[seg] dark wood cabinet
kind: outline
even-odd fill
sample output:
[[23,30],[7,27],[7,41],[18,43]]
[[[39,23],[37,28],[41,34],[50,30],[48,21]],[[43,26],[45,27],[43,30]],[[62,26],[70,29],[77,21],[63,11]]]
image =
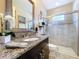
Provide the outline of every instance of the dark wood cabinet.
[[47,44],[48,44],[48,38],[47,38],[41,42],[30,50],[19,57],[16,59],[49,59],[49,48]]

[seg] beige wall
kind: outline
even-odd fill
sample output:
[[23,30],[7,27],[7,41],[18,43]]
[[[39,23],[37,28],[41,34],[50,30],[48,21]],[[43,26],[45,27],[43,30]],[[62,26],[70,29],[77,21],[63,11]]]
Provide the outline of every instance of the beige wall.
[[[0,0],[0,15],[2,18],[5,12],[5,0]],[[3,28],[1,24],[2,22],[0,18],[0,33],[3,29],[1,28]],[[1,31],[1,29],[2,29],[2,30]]]
[[59,14],[66,12],[71,12],[73,7],[73,3],[69,3],[69,4],[59,7],[54,9],[48,10],[47,16],[48,15],[49,16]]
[[4,13],[5,11],[5,0],[0,0],[0,13]]

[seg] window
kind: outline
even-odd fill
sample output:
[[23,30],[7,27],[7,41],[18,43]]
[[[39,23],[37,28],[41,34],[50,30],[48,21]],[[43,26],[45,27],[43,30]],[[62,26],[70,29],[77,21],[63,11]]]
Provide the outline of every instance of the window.
[[60,21],[64,20],[65,16],[64,18],[64,15],[58,15],[60,16],[55,16],[51,19],[54,21]]
[[31,20],[28,24],[29,30],[32,30],[33,26],[33,24]]

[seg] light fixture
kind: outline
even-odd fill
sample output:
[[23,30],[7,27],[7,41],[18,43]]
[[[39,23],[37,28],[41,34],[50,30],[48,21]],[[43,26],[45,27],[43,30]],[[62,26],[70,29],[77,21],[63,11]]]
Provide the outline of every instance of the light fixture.
[[5,15],[4,19],[6,20],[11,19],[12,19],[14,18],[10,15]]

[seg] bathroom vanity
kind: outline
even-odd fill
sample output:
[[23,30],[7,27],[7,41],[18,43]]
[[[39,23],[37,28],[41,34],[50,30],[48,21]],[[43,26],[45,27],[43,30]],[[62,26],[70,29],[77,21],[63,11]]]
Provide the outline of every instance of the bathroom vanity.
[[26,52],[22,55],[17,58],[18,59],[48,59],[49,55],[49,50],[47,45],[48,43],[48,38],[45,38],[45,39],[36,45],[30,50]]
[[[21,48],[4,48],[1,50],[0,51],[0,59],[49,59],[49,54],[48,41],[48,35],[41,35],[38,40],[32,41],[26,41],[28,42],[25,42],[29,44],[25,46],[27,47]],[[20,40],[19,42],[21,42]]]

